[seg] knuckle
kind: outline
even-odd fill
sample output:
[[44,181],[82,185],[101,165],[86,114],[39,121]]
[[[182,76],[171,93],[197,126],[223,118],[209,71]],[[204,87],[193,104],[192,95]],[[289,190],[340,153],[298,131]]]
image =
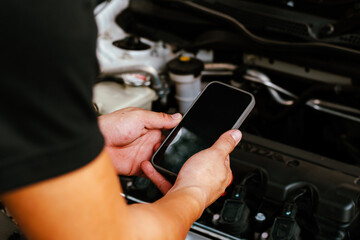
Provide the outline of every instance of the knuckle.
[[225,138],[224,136],[224,142],[223,140],[227,153],[228,153],[234,148],[235,144],[235,140],[230,136],[226,136]]
[[170,117],[168,114],[161,112],[159,113],[162,118],[166,119]]
[[221,138],[219,144],[216,144],[215,148],[219,150],[217,151],[221,151],[219,152],[224,155],[228,155],[232,150],[234,148],[235,142],[230,135],[229,137],[225,137]]
[[231,135],[226,135],[225,140],[231,147],[235,145],[235,141]]

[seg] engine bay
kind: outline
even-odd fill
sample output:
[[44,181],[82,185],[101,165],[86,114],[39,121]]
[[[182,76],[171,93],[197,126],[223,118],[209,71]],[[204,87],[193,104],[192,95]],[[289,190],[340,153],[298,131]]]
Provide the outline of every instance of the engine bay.
[[[354,240],[360,238],[360,74],[358,66],[360,61],[359,1],[261,1],[229,0],[225,1],[199,0],[193,1],[137,0],[127,1],[102,2],[95,10],[99,30],[98,45],[98,54],[101,71],[100,83],[111,81],[129,87],[151,88],[156,94],[156,100],[152,100],[151,110],[172,113],[179,111],[182,105],[178,98],[180,86],[172,79],[168,63],[172,60],[184,56],[202,61],[204,65],[200,75],[202,87],[214,80],[223,82],[252,93],[256,100],[256,106],[242,126],[243,140],[230,156],[234,179],[224,195],[211,205],[193,225],[187,239],[213,239],[332,240]],[[153,184],[146,178],[120,176],[125,198],[130,202],[153,202],[162,196]],[[101,115],[103,104],[95,101],[95,105]]]
[[[256,105],[240,128],[243,134],[241,142],[230,155],[230,163],[234,179],[224,194],[205,210],[202,215],[192,226],[186,240],[222,239],[226,240],[360,240],[360,0],[354,0],[121,0],[98,0],[94,13],[98,29],[97,52],[100,74],[94,87],[93,106],[100,116],[125,107],[139,107],[154,111],[172,113],[185,113],[188,106],[209,82],[218,81],[249,92],[255,97]],[[162,193],[147,178],[139,177],[119,176],[124,193],[122,194],[129,204],[154,202],[162,197]],[[0,236],[5,236],[9,239],[25,239],[0,202]],[[187,73],[187,86],[181,76]]]

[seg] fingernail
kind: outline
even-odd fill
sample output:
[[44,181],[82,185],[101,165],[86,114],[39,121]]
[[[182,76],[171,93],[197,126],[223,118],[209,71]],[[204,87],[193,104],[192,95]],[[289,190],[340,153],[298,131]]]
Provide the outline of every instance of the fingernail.
[[240,131],[239,130],[235,130],[231,132],[231,136],[232,136],[236,143],[236,144],[239,143],[240,139],[241,140],[242,135]]
[[176,114],[172,114],[171,117],[176,120],[181,118],[183,116],[179,113],[174,113]]

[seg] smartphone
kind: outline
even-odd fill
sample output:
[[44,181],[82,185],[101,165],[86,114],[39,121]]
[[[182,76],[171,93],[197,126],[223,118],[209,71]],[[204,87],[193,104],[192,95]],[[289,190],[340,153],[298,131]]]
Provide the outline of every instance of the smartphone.
[[251,111],[255,104],[254,97],[250,93],[220,82],[215,81],[208,84],[202,92],[198,96],[184,115],[182,121],[173,129],[153,156],[151,162],[156,169],[171,181],[175,181],[177,175],[186,160],[198,152],[212,146],[221,135],[228,130],[239,128],[242,123]]

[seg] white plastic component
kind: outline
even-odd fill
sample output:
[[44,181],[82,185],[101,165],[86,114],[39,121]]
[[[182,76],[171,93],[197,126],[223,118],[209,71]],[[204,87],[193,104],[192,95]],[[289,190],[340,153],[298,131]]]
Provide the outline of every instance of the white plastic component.
[[125,84],[133,86],[150,86],[151,82],[150,80],[150,76],[145,74],[135,73],[128,73],[124,74],[121,74],[121,78],[123,79]]
[[175,97],[178,102],[179,108],[180,113],[185,113],[192,103],[196,98],[200,92],[201,90],[201,75],[195,78],[194,75],[180,75],[174,74],[170,72],[169,75],[172,81],[174,81],[176,85],[176,93]]
[[125,67],[137,65],[148,65],[153,67],[158,71],[163,70],[167,62],[174,57],[174,55],[171,50],[170,46],[161,42],[153,42],[147,39],[141,38],[141,41],[151,46],[150,49],[142,50],[138,51],[121,49],[113,45],[113,42],[117,40],[123,39],[128,36],[118,25],[115,21],[117,15],[129,6],[129,0],[113,0],[108,3],[104,2],[98,5],[98,7],[94,10],[100,9],[98,15],[96,15],[96,21],[98,28],[97,55],[99,62],[101,72],[106,73],[108,69],[115,69],[118,67]]
[[213,62],[214,60],[214,54],[212,50],[208,50],[202,49],[198,51],[196,55],[196,58],[206,63],[207,62]]
[[123,108],[130,107],[137,107],[149,110],[151,110],[152,106],[152,101],[156,100],[157,98],[155,91],[148,87],[138,87],[128,86],[123,84],[107,81],[109,82],[102,82],[98,83],[94,86],[93,93],[94,91],[93,101],[97,106],[100,114],[107,114]]

